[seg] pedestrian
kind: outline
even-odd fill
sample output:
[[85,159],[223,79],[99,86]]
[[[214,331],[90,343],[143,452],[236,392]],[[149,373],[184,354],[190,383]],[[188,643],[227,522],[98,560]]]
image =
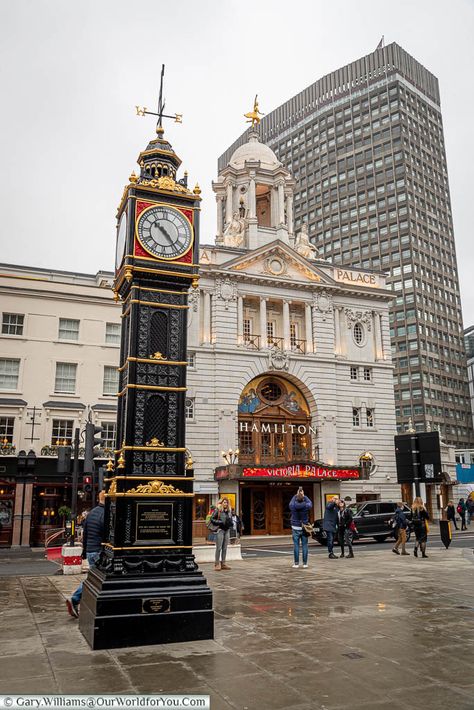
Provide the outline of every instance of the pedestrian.
[[473,516],[474,512],[474,500],[470,495],[466,501],[466,519],[467,525],[470,525],[472,516]]
[[355,525],[353,521],[353,515],[351,509],[346,507],[345,501],[339,499],[338,508],[338,521],[337,525],[338,539],[341,549],[341,558],[345,557],[345,545],[347,546],[349,551],[348,558],[354,558],[352,543],[353,543],[353,537]]
[[216,540],[216,532],[209,526],[212,516],[216,509],[216,505],[211,505],[208,513],[205,520],[208,531],[207,535],[206,544],[215,544]]
[[463,498],[460,498],[457,507],[457,511],[460,516],[461,520],[461,531],[466,530],[467,530],[466,521],[466,506],[465,502]]
[[399,555],[399,547],[402,547],[401,555],[409,555],[410,553],[406,551],[407,532],[408,522],[403,507],[403,502],[398,502],[396,511],[393,518],[394,524],[394,531],[396,535],[396,542],[392,550],[395,554]]
[[302,554],[303,568],[308,568],[308,535],[304,529],[304,525],[309,523],[309,512],[312,507],[310,499],[305,495],[302,487],[299,487],[297,493],[292,498],[289,504],[291,515],[291,524],[294,549],[294,561],[293,568],[299,568],[300,546],[301,544]]
[[241,519],[236,513],[235,509],[232,508],[231,512],[232,518],[232,527],[230,530],[230,540],[231,544],[237,544],[240,540],[242,529],[242,524]]
[[[104,520],[105,491],[100,491],[98,497],[99,501],[97,506],[92,509],[88,514],[83,524],[82,554],[82,558],[87,560],[89,564],[89,568],[92,568],[99,558],[105,533]],[[71,616],[78,618],[79,614],[79,607],[82,596],[83,582],[81,582],[77,589],[70,598],[66,599],[67,610]]]
[[447,520],[452,522],[453,523],[456,530],[458,530],[457,524],[456,521],[456,512],[455,508],[454,503],[451,499],[445,509]]
[[427,558],[426,549],[428,530],[428,526],[427,524],[430,519],[421,497],[416,497],[413,502],[412,509],[412,521],[416,539],[414,551],[415,557],[418,557],[418,547],[420,548],[423,558]]
[[212,515],[211,521],[217,526],[216,539],[215,566],[215,571],[226,570],[232,569],[226,565],[226,556],[227,548],[230,536],[230,529],[232,526],[232,515],[228,499],[224,497],[219,502],[216,509]]
[[336,534],[338,518],[338,506],[339,500],[338,496],[333,496],[330,502],[326,506],[323,521],[323,529],[327,535],[327,544],[329,556],[329,559],[336,559],[333,550],[335,534]]

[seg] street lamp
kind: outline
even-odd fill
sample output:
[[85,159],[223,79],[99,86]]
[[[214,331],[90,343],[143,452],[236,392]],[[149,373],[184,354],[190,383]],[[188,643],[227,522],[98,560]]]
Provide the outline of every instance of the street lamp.
[[228,465],[232,465],[238,463],[239,454],[240,452],[238,448],[234,450],[233,451],[231,448],[227,451],[222,451],[221,454],[224,459]]

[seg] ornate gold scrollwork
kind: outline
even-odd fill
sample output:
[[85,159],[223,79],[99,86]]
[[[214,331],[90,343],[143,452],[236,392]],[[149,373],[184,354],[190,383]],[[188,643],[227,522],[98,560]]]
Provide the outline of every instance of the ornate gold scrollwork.
[[151,355],[150,354],[150,359],[156,360],[160,360],[163,359],[163,354],[160,352],[158,351]]
[[168,485],[158,480],[150,480],[148,483],[139,485],[134,488],[127,491],[127,494],[139,494],[162,495],[183,494],[182,490],[176,488],[170,484]]
[[117,484],[116,479],[113,479],[111,483],[110,484],[108,491],[108,495],[112,495],[116,494],[117,490]]
[[155,437],[154,436],[151,440],[146,442],[145,445],[148,447],[164,447],[164,443]]

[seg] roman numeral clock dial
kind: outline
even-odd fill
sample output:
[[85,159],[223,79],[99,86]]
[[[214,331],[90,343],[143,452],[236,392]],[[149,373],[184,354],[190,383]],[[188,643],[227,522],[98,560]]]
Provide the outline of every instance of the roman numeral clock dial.
[[160,259],[169,260],[174,260],[186,254],[193,245],[193,228],[186,216],[178,210],[167,206],[152,206],[141,213],[137,221],[137,237],[141,245],[149,254]]

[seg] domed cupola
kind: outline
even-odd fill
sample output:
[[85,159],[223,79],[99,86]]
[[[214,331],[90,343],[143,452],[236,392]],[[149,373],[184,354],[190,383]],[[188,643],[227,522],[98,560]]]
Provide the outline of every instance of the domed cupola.
[[141,152],[137,160],[140,167],[140,176],[139,181],[157,179],[163,177],[170,177],[175,180],[181,161],[174,151],[170,143],[164,137],[164,130],[161,125],[156,128],[157,137],[149,142],[145,150]]
[[219,174],[217,181],[212,184],[217,203],[217,227],[216,244],[226,247],[246,249],[254,249],[278,239],[289,244],[293,244],[293,198],[295,181],[287,170],[278,159],[270,147],[260,141],[257,129],[260,114],[256,97],[253,110],[245,115],[252,123],[252,129],[249,133],[247,142],[238,147],[234,152],[228,164]]

